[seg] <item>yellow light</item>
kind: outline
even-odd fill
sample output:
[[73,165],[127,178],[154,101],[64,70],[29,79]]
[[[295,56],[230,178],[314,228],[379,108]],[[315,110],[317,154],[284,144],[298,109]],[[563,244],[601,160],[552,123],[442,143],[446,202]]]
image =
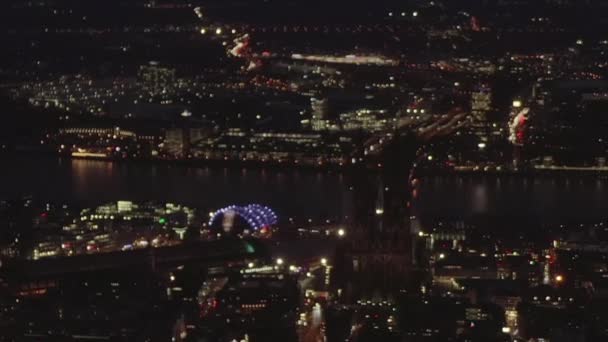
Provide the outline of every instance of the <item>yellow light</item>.
[[557,275],[555,278],[556,282],[560,283],[563,282],[564,278],[562,275]]

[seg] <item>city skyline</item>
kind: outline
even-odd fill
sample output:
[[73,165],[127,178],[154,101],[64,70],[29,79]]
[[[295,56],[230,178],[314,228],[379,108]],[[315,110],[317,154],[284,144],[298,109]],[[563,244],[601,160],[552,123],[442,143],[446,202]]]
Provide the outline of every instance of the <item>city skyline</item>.
[[4,52],[0,58],[0,161],[0,341],[105,341],[259,342],[473,341],[488,342],[602,341],[608,339],[604,303],[607,286],[608,168],[608,70],[607,3],[602,0],[310,1],[102,0],[7,0],[0,15]]

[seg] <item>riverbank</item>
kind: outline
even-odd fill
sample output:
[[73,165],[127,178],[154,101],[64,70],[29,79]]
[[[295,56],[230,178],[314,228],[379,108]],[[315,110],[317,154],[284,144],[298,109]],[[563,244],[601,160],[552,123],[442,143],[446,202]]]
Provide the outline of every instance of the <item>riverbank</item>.
[[[168,165],[222,169],[226,168],[241,169],[296,170],[347,173],[352,169],[352,165],[348,163],[341,164],[329,163],[305,163],[249,160],[217,159],[175,159],[153,158],[135,158],[125,159],[83,155],[77,156],[58,154],[54,152],[29,150],[24,152],[6,151],[0,154],[0,158],[40,156],[58,158],[65,160],[94,160],[115,163],[131,163],[147,165]],[[540,177],[544,178],[551,177],[590,177],[604,179],[608,179],[608,167],[583,167],[554,166],[550,167],[533,167],[517,170],[504,167],[487,169],[471,167],[444,168],[440,169],[422,168],[415,169],[415,173],[418,178],[442,176],[499,177],[512,177],[531,178]],[[373,173],[375,169],[370,167],[369,173]]]

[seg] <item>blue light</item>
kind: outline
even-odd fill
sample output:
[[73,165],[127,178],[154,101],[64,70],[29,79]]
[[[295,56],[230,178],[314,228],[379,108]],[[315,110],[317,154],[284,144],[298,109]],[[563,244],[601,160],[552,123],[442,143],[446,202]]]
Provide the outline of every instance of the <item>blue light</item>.
[[268,207],[257,204],[251,204],[246,206],[239,206],[233,205],[217,210],[212,216],[209,222],[209,227],[222,215],[230,210],[235,212],[239,216],[244,219],[251,228],[255,230],[259,230],[263,227],[271,226],[277,224],[277,215]]

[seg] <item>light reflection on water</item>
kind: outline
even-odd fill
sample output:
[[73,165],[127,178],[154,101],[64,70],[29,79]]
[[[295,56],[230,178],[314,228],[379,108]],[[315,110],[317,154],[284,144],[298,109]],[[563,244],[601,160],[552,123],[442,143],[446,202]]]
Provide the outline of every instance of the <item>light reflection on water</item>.
[[[28,195],[47,200],[63,202],[82,201],[88,203],[101,203],[120,199],[164,201],[173,201],[206,208],[215,208],[234,203],[259,203],[271,206],[282,216],[329,216],[336,217],[349,214],[351,210],[351,194],[348,190],[348,176],[337,173],[301,170],[249,169],[238,168],[230,169],[180,166],[164,164],[130,163],[117,163],[89,160],[62,160],[50,157],[44,157],[35,159],[20,157],[2,161],[0,171],[0,198],[15,198]],[[520,178],[509,176],[462,177],[452,176],[422,179],[414,207],[417,214],[425,215],[459,217],[469,217],[473,215],[512,216],[527,216],[549,220],[565,218],[582,218],[586,219],[605,218],[608,214],[608,193],[605,180],[592,178],[574,179],[555,177]]]

